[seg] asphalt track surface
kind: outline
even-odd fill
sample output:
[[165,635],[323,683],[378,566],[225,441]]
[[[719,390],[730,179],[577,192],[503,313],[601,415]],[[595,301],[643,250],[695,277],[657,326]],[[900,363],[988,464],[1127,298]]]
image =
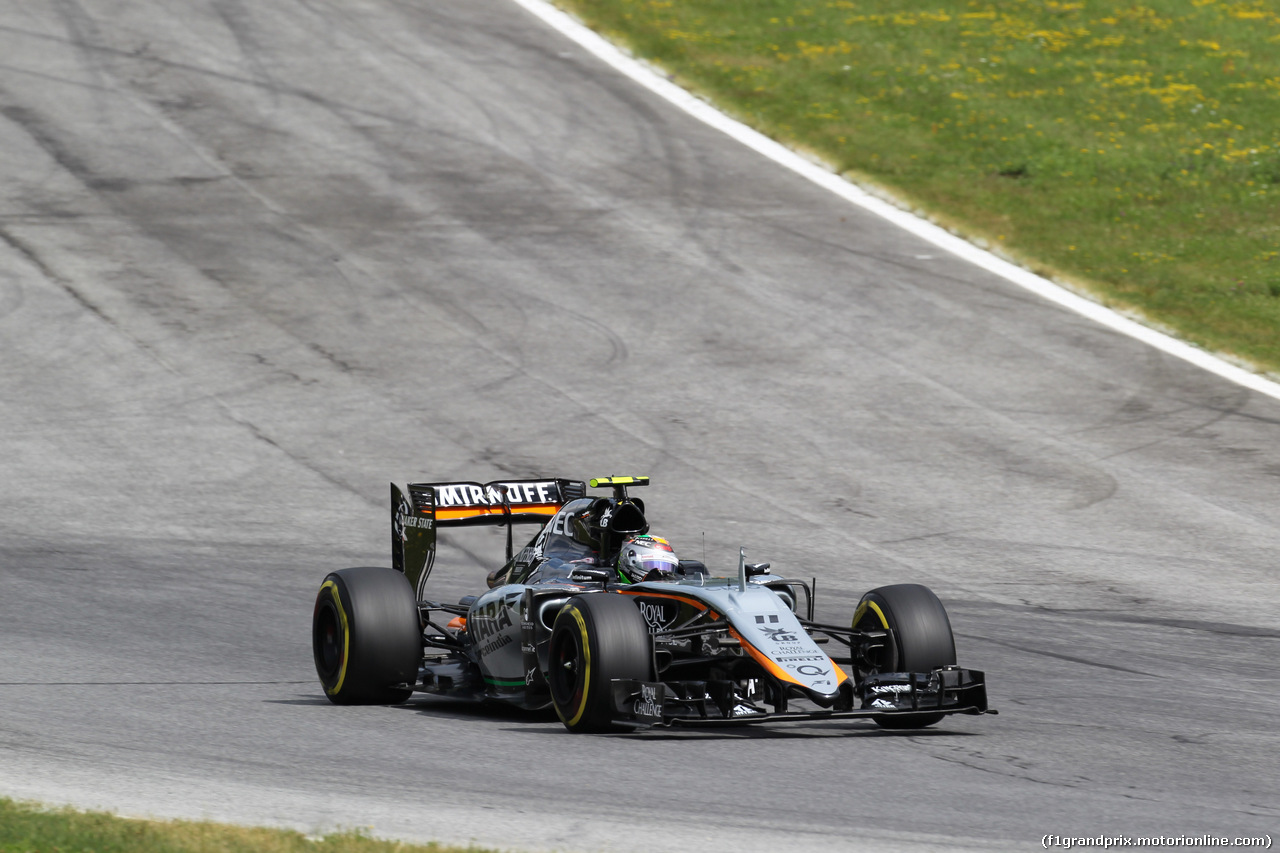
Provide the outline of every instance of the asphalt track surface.
[[[124,811],[464,841],[531,850],[1039,848],[1043,835],[1260,835],[1280,830],[1280,585],[1280,405],[1042,301],[814,187],[648,94],[506,0],[420,2],[55,0],[0,5],[0,795]],[[327,569],[388,562],[388,480],[651,474],[650,520],[685,553],[728,569],[740,544],[782,573],[819,577],[819,616],[843,621],[866,588],[905,580],[930,584],[949,606],[963,664],[987,671],[998,717],[955,718],[921,734],[884,733],[869,723],[573,737],[555,719],[421,698],[397,708],[333,708],[316,685],[308,641],[312,596]],[[439,597],[474,592],[503,548],[499,532],[455,535],[438,560]]]

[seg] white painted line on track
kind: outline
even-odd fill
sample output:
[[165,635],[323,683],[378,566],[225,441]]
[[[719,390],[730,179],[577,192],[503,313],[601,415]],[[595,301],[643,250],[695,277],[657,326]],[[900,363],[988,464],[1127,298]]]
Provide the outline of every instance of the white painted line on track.
[[838,175],[730,117],[629,56],[607,40],[545,0],[511,0],[613,68],[698,119],[814,183],[973,264],[1091,320],[1261,394],[1280,400],[1280,384],[1230,363],[1217,356],[1126,317],[1102,305],[1078,295],[1049,280],[978,247],[936,225],[867,193]]

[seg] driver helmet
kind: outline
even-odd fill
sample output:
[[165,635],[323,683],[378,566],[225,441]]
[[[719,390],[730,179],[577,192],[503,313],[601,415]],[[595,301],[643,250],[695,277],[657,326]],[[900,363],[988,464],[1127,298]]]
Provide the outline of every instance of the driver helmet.
[[625,583],[633,583],[645,580],[672,580],[676,573],[679,560],[669,542],[664,538],[648,535],[641,535],[624,540],[618,558],[618,569],[621,580]]

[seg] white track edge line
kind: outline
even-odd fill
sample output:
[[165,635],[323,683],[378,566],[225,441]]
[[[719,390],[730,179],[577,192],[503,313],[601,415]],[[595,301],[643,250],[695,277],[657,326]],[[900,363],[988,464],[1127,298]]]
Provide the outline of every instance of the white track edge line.
[[1220,357],[1129,318],[973,244],[928,221],[872,195],[837,174],[739,122],[649,68],[565,12],[545,0],[511,0],[619,72],[708,125],[814,183],[954,255],[1080,315],[1251,390],[1280,400],[1280,383],[1233,364]]

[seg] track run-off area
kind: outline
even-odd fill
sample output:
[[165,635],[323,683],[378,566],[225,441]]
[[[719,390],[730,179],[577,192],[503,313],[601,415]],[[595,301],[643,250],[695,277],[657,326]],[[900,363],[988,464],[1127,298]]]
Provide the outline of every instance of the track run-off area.
[[[490,845],[526,851],[1035,849],[1050,836],[1262,836],[1280,829],[1280,568],[1280,403],[1038,296],[825,190],[665,101],[509,0],[57,1],[0,5],[0,632],[0,796],[120,811]],[[648,474],[648,518],[684,554],[729,572],[740,547],[781,574],[817,578],[819,619],[844,622],[863,591],[888,583],[924,582],[947,604],[962,665],[986,671],[996,717],[952,718],[925,732],[891,733],[861,722],[571,737],[555,718],[418,697],[399,707],[336,708],[323,699],[310,657],[310,611],[320,579],[334,567],[389,564],[388,481],[617,474]],[[442,534],[435,595],[477,593],[505,547],[500,530]]]

